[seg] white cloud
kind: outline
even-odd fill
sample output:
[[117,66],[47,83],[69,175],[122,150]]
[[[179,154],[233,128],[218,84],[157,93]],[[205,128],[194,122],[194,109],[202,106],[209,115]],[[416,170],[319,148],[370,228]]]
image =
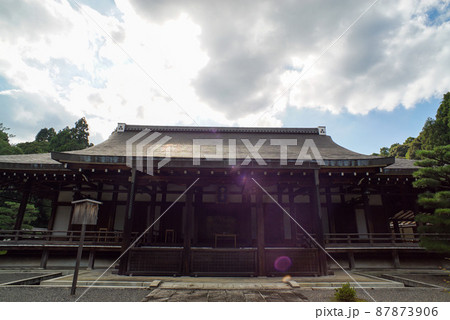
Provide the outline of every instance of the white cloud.
[[[207,5],[201,1],[190,1],[188,5],[181,1],[172,1],[168,4],[155,1],[133,0],[138,13],[149,20],[163,21],[184,12],[203,28],[201,41],[210,58],[208,65],[201,70],[194,84],[201,99],[216,109],[222,111],[230,118],[238,121],[247,115],[257,113],[271,105],[274,99],[293,81],[300,76],[301,71],[293,70],[292,60],[296,60],[299,68],[305,68],[365,10],[374,1],[303,1],[299,2],[251,1],[209,1]],[[396,2],[378,1],[336,45],[331,48],[291,90],[290,104],[299,107],[316,107],[336,113],[345,110],[357,114],[364,114],[374,109],[391,110],[402,103],[407,108],[424,99],[445,92],[449,85],[450,55],[444,39],[450,38],[450,24],[448,20],[448,1],[402,1]],[[433,9],[436,15],[430,20],[430,13]]]
[[339,1],[226,1],[132,1],[116,0],[116,9],[101,13],[84,4],[81,10],[67,1],[5,1],[0,4],[0,74],[17,92],[8,93],[17,100],[40,96],[40,115],[26,103],[16,108],[15,115],[35,121],[36,127],[57,105],[61,115],[73,119],[86,116],[96,143],[106,138],[117,122],[159,124],[240,125],[244,126],[257,125],[281,126],[280,115],[288,105],[298,108],[318,108],[335,113],[346,111],[356,114],[365,114],[374,109],[391,110],[401,104],[408,108],[425,99],[448,91],[450,82],[450,51],[445,44],[450,40],[449,1],[380,1],[296,83],[286,95],[280,96],[317,58],[372,2],[351,0]]

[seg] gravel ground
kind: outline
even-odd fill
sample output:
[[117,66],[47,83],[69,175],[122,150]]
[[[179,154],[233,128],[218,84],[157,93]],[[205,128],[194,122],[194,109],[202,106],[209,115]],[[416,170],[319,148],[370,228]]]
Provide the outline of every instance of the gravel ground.
[[414,274],[406,274],[404,275],[398,275],[400,276],[407,279],[414,280],[431,284],[437,285],[443,287],[450,288],[450,277],[447,275],[434,275]]
[[[73,301],[84,292],[84,288],[78,288],[76,297],[70,296],[70,288],[41,287],[37,286],[6,286],[0,288],[0,301],[5,302],[68,302]],[[384,289],[378,288],[368,290],[369,293],[377,302],[450,302],[450,293],[443,290],[431,288],[398,288]],[[147,289],[135,288],[92,288],[84,295],[80,301],[91,302],[140,302],[151,292]],[[334,294],[334,289],[296,289],[296,292],[306,297],[308,301],[321,302],[326,301],[328,303]],[[357,294],[359,298],[364,298],[371,301],[362,290],[357,289]],[[202,290],[198,290],[200,295]],[[193,297],[197,296],[194,293]]]
[[[404,287],[406,288],[387,288],[365,289],[377,302],[450,302],[450,292],[444,290],[432,288]],[[308,298],[308,301],[319,302],[329,301],[334,295],[334,289],[316,289],[314,290],[300,290],[301,294]],[[372,301],[362,289],[356,289],[358,298],[366,299],[368,301]]]
[[[43,287],[37,286],[6,286],[4,287],[0,287],[0,302],[73,302],[81,295],[82,295],[86,288],[77,288],[75,297],[70,295],[70,288]],[[149,292],[149,290],[140,288],[92,288],[79,300],[83,302],[140,302]]]
[[0,284],[8,283],[13,281],[25,279],[33,277],[43,275],[47,275],[44,273],[20,273],[14,272],[16,273],[0,273]]

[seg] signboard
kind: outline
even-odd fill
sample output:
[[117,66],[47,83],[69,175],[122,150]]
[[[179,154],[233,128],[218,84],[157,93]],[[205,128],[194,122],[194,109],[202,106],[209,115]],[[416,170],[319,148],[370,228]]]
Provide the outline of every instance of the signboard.
[[71,291],[71,295],[75,295],[80,263],[83,249],[83,244],[85,236],[86,225],[93,225],[97,224],[98,211],[99,205],[103,203],[101,202],[89,199],[84,199],[80,200],[72,201],[74,208],[72,220],[72,224],[82,224],[79,246],[77,252],[77,256]]
[[74,204],[74,210],[72,220],[72,224],[80,224],[93,225],[97,224],[98,213],[99,205],[102,204],[101,202],[89,199],[83,199],[81,200],[73,201],[72,204]]

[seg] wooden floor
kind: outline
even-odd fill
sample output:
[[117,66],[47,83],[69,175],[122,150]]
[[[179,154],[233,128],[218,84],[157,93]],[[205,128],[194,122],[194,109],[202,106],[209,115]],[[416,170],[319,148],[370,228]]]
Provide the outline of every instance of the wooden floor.
[[285,290],[212,290],[170,289],[159,288],[155,289],[143,299],[143,302],[300,302],[307,301],[307,298],[295,289]]

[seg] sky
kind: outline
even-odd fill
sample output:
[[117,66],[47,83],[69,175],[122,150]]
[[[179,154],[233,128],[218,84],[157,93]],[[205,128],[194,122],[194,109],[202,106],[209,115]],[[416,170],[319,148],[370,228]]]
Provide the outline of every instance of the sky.
[[418,135],[428,117],[434,117],[443,95],[450,90],[450,1],[434,0],[340,0],[284,0],[174,1],[140,0],[0,0],[0,122],[14,134],[13,143],[32,141],[40,128],[53,127],[57,130],[73,125],[78,118],[86,117],[90,128],[90,141],[96,144],[105,140],[119,123],[158,125],[307,127],[324,125],[335,142],[351,150],[366,154],[378,152],[380,148]]

